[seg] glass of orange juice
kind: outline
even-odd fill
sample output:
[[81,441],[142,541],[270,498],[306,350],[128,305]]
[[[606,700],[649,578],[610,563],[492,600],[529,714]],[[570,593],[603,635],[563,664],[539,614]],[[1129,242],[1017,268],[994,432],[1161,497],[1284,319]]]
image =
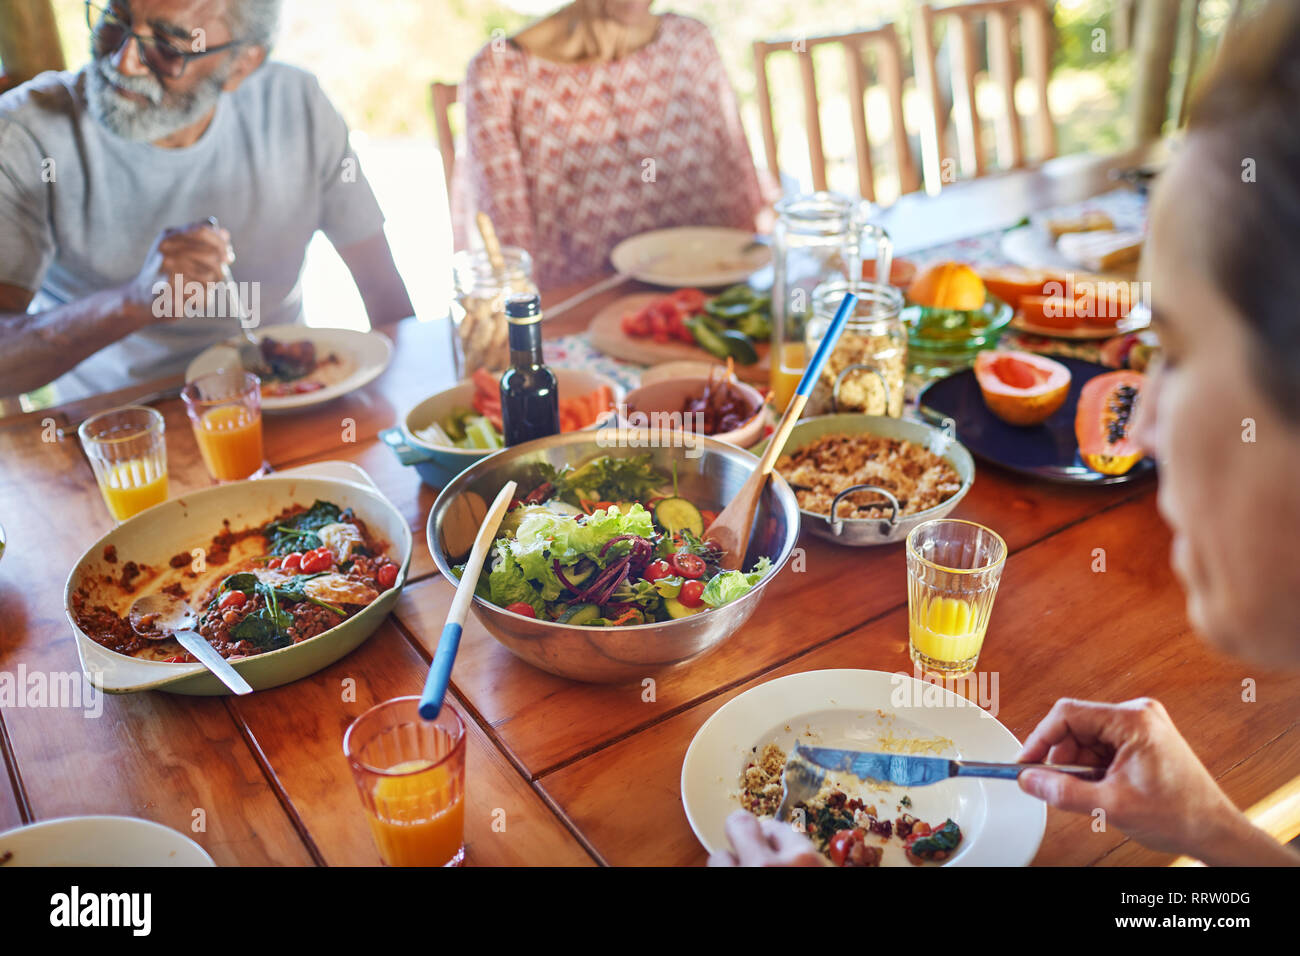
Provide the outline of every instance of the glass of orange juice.
[[181,394],[191,420],[195,437],[207,469],[214,479],[221,482],[248,479],[263,469],[263,448],[260,397],[260,381],[257,376],[242,370],[221,370],[200,377],[186,385]]
[[145,406],[126,406],[96,415],[84,421],[78,430],[80,440],[93,469],[107,507],[115,521],[122,522],[139,512],[167,500],[168,478],[163,416],[155,409]]
[[936,519],[916,525],[906,539],[909,617],[909,652],[912,660],[926,672],[945,678],[956,678],[970,673],[977,664],[1008,549],[1004,540],[990,529],[973,522],[954,519]]
[[464,858],[465,768],[465,725],[454,709],[445,704],[437,720],[425,721],[418,713],[419,696],[408,696],[385,701],[369,709],[350,725],[343,740],[344,754],[349,761],[380,857],[389,866],[460,866]]

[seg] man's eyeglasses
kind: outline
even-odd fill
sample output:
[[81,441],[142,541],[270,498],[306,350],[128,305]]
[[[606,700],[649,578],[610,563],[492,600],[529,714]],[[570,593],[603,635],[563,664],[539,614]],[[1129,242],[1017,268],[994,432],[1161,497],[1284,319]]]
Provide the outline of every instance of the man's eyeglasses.
[[98,48],[110,53],[118,51],[124,41],[134,39],[142,62],[159,77],[173,79],[180,77],[189,61],[224,51],[238,46],[244,41],[236,40],[199,51],[185,50],[166,39],[155,35],[143,35],[133,31],[129,20],[123,18],[110,7],[103,7],[85,0],[87,23]]

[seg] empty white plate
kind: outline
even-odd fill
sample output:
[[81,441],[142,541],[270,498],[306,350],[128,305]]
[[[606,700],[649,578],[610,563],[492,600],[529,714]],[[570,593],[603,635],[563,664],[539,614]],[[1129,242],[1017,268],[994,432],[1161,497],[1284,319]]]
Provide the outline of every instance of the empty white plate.
[[611,260],[617,271],[643,282],[669,287],[720,287],[742,282],[771,262],[771,249],[765,245],[752,245],[755,235],[749,231],[720,227],[677,227],[652,231],[631,237],[618,244],[611,253]]

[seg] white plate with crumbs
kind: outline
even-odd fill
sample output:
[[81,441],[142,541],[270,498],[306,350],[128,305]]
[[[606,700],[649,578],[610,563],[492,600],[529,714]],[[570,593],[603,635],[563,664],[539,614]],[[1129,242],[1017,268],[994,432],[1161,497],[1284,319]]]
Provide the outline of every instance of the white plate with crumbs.
[[[693,832],[710,853],[731,847],[725,833],[726,817],[741,807],[742,774],[769,742],[789,753],[796,741],[812,746],[1005,762],[1013,762],[1022,745],[994,716],[950,690],[903,674],[869,670],[837,669],[793,674],[756,686],[725,704],[699,729],[686,753],[680,782],[683,806]],[[912,788],[861,782],[850,776],[827,776],[849,796],[876,808],[878,819],[893,821],[906,813],[937,828],[950,818],[961,828],[962,841],[943,866],[1026,866],[1035,858],[1046,827],[1046,805],[1022,792],[1014,781],[963,778]],[[867,844],[883,848],[882,865],[909,865],[900,839],[868,834]]]

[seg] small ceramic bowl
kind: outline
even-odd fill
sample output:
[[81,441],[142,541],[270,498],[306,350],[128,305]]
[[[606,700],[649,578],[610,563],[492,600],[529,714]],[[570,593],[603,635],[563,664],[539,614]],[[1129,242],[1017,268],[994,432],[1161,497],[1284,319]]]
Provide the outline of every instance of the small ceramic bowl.
[[[656,415],[672,414],[678,417],[669,420],[679,429],[682,410],[688,398],[697,398],[703,395],[709,380],[707,376],[663,380],[642,386],[628,394],[620,411],[623,424],[629,427],[656,427]],[[710,436],[741,448],[749,448],[763,438],[768,416],[762,394],[747,383],[734,382],[733,386],[739,390],[753,409],[751,416],[738,428]],[[641,420],[636,413],[645,413],[649,420]]]

